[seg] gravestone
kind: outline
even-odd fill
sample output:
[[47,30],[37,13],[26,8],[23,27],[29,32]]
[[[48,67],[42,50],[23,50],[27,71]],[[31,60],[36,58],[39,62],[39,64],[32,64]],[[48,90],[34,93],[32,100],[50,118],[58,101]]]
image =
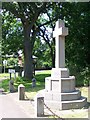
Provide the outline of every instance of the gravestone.
[[14,86],[14,82],[15,81],[11,80],[9,82],[9,91],[11,92],[15,92]]
[[43,91],[44,99],[45,102],[47,106],[53,109],[61,110],[68,109],[81,108],[85,106],[87,102],[87,100],[86,98],[81,96],[81,92],[80,91],[75,89],[75,76],[70,76],[69,73],[69,69],[67,68],[65,68],[65,36],[69,35],[68,34],[68,29],[69,28],[65,27],[65,24],[63,20],[59,20],[56,22],[56,26],[54,31],[53,32],[53,36],[55,39],[56,45],[56,49],[55,47],[56,51],[55,68],[52,68],[51,75],[50,77],[46,77],[45,80],[45,91]]
[[32,88],[35,87],[36,87],[36,79],[34,77],[32,80]]

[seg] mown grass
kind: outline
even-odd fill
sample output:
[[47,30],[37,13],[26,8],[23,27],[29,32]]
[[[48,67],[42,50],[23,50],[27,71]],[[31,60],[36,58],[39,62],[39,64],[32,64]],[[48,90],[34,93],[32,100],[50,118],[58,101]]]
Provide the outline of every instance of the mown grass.
[[[22,84],[26,87],[25,88],[26,93],[30,93],[31,95],[31,92],[34,94],[38,91],[45,88],[45,77],[46,77],[50,76],[51,72],[52,71],[40,71],[42,72],[38,71],[38,73],[37,71],[35,76],[36,80],[36,87],[32,88],[32,81],[30,80],[25,80],[24,78],[18,77],[16,79],[12,78],[14,82],[14,86],[17,91],[19,85]],[[10,79],[5,79],[7,80],[3,80],[0,84],[0,87],[5,88],[3,89],[7,92],[9,92],[9,83]],[[7,75],[8,78],[9,74],[3,74],[0,76],[5,77]]]
[[2,78],[9,77],[9,73],[3,73],[1,74],[0,72],[0,78]]

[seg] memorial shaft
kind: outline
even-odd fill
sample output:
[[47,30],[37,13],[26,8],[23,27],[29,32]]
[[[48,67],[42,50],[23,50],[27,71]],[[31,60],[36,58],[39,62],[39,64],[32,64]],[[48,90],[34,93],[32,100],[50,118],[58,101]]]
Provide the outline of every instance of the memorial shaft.
[[56,46],[55,47],[56,51],[55,55],[56,55],[55,59],[56,57],[55,63],[55,67],[58,68],[65,68],[65,36],[69,35],[68,34],[68,28],[65,27],[65,23],[61,20],[58,20],[56,23],[55,30],[53,32],[53,37],[55,38]]
[[65,66],[65,37],[58,36],[57,38],[56,36],[56,58],[55,67],[58,68],[64,68]]

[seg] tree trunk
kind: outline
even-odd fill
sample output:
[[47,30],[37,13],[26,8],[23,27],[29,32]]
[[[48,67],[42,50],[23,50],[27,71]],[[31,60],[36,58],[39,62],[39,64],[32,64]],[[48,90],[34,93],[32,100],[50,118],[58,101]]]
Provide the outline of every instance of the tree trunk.
[[32,65],[33,67],[32,53],[32,45],[30,39],[30,31],[28,26],[24,26],[24,77],[27,79],[31,80],[33,76],[33,72]]

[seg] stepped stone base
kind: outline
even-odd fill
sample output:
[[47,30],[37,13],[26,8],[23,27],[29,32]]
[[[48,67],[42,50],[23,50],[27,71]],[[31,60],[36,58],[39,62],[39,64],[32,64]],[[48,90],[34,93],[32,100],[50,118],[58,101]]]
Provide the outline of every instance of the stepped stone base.
[[79,90],[75,90],[77,91],[66,93],[62,93],[48,92],[44,92],[44,96],[45,100],[50,100],[59,101],[63,101],[76,100],[81,98],[81,92]]
[[54,101],[50,100],[52,101],[45,100],[45,104],[49,107],[53,109],[60,110],[65,110],[72,109],[83,108],[87,103],[87,99],[83,97],[82,97],[78,100],[64,101],[59,102],[61,101]]
[[41,93],[41,91],[37,94],[44,97],[44,100],[47,106],[53,109],[61,110],[74,109],[78,108],[82,108],[87,104],[87,100],[86,98],[81,96],[81,92],[80,91],[75,89],[75,77],[73,76],[69,76],[69,70],[66,68],[53,68],[51,74],[51,76],[50,77],[46,77],[45,80],[45,91],[44,89]]
[[73,76],[68,76],[70,77],[66,78],[53,79],[50,77],[46,77],[45,80],[45,89],[48,91],[61,92],[70,92],[75,91],[75,77]]

